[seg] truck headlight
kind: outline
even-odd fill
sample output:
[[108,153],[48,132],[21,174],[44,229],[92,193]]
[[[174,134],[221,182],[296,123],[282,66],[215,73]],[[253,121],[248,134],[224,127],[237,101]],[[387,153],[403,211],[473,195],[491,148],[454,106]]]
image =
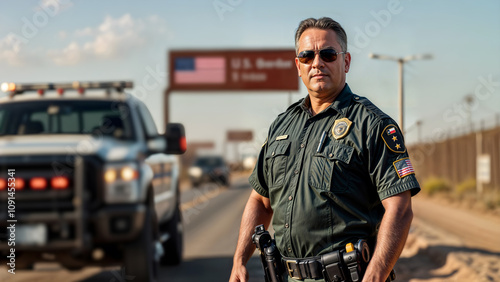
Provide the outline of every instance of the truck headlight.
[[137,202],[139,199],[139,183],[138,179],[139,173],[137,164],[133,163],[124,163],[120,164],[110,164],[106,166],[104,174],[105,188],[105,192],[104,199],[106,203],[124,203]]
[[201,168],[199,167],[191,167],[190,169],[189,167],[188,174],[191,176],[195,178],[198,178],[202,176],[203,172]]

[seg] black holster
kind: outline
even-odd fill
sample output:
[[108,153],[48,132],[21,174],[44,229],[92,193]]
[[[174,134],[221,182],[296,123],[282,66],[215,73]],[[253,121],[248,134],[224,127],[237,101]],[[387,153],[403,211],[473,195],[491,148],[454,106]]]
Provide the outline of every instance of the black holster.
[[358,242],[354,245],[352,250],[348,252],[344,250],[335,251],[321,256],[321,262],[323,266],[323,275],[326,281],[330,282],[347,281],[361,281],[367,266],[370,259],[370,253],[368,245],[365,240],[358,240]]
[[255,245],[259,249],[260,253],[261,262],[263,266],[265,274],[265,282],[283,282],[284,267],[282,262],[282,258],[280,253],[276,246],[274,238],[272,239],[268,231],[266,231],[263,225],[255,226],[255,232],[252,236],[252,240]]
[[[366,241],[361,239],[355,244],[353,250],[348,252],[345,250],[340,250],[326,254],[321,256],[321,261],[323,265],[323,276],[327,282],[351,281],[356,282],[362,280],[371,257],[370,256],[370,249]],[[387,282],[395,280],[395,273],[393,269],[386,281]]]

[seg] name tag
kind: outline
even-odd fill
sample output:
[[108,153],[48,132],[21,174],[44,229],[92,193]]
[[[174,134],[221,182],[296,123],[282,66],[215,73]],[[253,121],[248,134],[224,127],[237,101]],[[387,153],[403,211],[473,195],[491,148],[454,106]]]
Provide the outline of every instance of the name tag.
[[282,136],[278,136],[276,139],[276,141],[284,140],[288,139],[288,136],[290,135],[280,135]]

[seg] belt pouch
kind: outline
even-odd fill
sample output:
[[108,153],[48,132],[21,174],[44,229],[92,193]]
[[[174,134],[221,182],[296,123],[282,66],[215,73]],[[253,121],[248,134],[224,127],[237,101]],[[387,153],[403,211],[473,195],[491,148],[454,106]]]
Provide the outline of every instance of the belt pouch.
[[321,261],[323,265],[323,275],[327,282],[333,282],[344,281],[345,279],[344,274],[341,267],[340,255],[340,251],[336,251],[321,256]]

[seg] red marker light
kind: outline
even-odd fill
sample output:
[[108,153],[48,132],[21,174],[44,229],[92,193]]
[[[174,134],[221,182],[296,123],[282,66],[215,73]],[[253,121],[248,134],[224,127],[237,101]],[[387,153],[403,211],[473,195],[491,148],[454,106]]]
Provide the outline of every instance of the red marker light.
[[24,189],[25,183],[25,181],[21,178],[15,178],[15,188],[16,190],[20,190]]
[[187,149],[187,145],[186,138],[184,137],[182,137],[179,142],[180,148],[183,151],[181,152],[185,152]]
[[80,88],[82,87],[78,88],[78,93],[81,95],[83,95],[85,90],[83,89],[85,88]]
[[42,89],[38,89],[37,92],[40,96],[43,96],[44,94],[44,90]]
[[61,97],[64,93],[64,89],[60,88],[59,89],[58,87],[57,92]]
[[45,178],[39,177],[35,177],[30,180],[30,187],[34,190],[42,190],[47,188],[47,181]]
[[58,177],[53,177],[51,180],[51,187],[54,189],[65,189],[69,187],[69,182],[68,178],[61,176],[56,176]]
[[4,178],[0,178],[0,191],[5,190],[7,186],[7,183],[5,179]]

